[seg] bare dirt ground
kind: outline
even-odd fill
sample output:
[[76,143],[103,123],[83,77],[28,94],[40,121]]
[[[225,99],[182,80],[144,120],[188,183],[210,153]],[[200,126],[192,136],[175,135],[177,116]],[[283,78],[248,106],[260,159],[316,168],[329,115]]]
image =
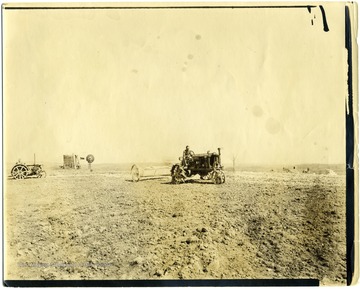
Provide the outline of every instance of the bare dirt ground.
[[86,169],[77,170],[47,170],[47,179],[5,180],[4,200],[5,210],[4,228],[5,266],[5,279],[17,280],[120,279],[195,279],[310,278],[319,279],[322,284],[345,284],[346,275],[345,228],[345,175],[311,174],[276,172],[226,172],[226,184],[216,185],[196,178],[185,184],[175,185],[170,184],[170,177],[132,182],[128,171],[118,171],[104,167],[98,170],[95,165],[92,174]]

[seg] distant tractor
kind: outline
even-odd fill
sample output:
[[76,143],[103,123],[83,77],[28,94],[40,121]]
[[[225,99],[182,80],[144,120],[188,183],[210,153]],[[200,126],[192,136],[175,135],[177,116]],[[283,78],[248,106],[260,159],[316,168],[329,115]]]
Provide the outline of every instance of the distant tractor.
[[46,177],[46,172],[42,169],[42,165],[40,164],[36,164],[35,158],[35,154],[34,156],[34,164],[32,165],[26,165],[25,163],[21,163],[21,161],[18,161],[13,167],[11,171],[11,176],[15,179],[35,178],[39,178]]
[[204,154],[196,154],[192,151],[190,151],[187,157],[179,158],[180,163],[172,166],[171,171],[172,183],[177,184],[185,182],[187,178],[195,175],[199,175],[201,179],[212,180],[216,184],[221,184],[225,182],[225,175],[223,171],[223,167],[221,164],[221,152],[219,147],[218,149],[218,153],[212,153],[208,152]]

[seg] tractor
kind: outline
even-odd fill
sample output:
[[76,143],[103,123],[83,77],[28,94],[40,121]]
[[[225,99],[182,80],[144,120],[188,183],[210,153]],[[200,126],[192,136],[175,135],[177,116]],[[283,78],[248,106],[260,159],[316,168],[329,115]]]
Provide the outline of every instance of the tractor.
[[183,183],[192,176],[199,175],[202,180],[210,180],[216,184],[221,184],[225,182],[225,175],[223,171],[223,167],[221,164],[221,152],[219,147],[218,149],[218,153],[212,153],[208,152],[204,154],[195,154],[192,150],[185,156],[179,158],[180,163],[176,164],[172,166],[171,171],[172,183],[177,184]]
[[15,179],[23,179],[33,177],[39,178],[46,177],[46,172],[42,169],[42,165],[39,164],[27,165],[23,163],[17,162],[19,163],[15,164],[11,171],[11,176]]

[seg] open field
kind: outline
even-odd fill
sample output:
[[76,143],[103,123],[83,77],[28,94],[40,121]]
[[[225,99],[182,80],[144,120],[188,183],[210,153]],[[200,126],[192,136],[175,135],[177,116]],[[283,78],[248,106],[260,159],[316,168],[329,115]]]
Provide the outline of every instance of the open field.
[[258,172],[242,171],[226,173],[226,182],[220,186],[196,178],[184,184],[172,185],[169,177],[151,179],[133,183],[128,170],[120,169],[114,165],[94,165],[91,173],[85,168],[76,171],[45,167],[47,179],[5,180],[4,200],[5,208],[5,279],[12,280],[57,279],[192,279],[307,278],[319,279],[323,284],[345,284],[346,276],[345,237],[345,175],[336,173],[322,174],[289,173],[279,170]]

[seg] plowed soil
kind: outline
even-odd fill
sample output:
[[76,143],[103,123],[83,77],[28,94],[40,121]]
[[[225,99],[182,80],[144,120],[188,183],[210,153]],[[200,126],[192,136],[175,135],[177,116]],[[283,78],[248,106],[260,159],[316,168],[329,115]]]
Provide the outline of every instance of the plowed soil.
[[345,234],[345,175],[274,172],[226,172],[226,182],[220,185],[194,178],[186,183],[177,185],[170,184],[170,177],[141,180],[136,183],[132,182],[128,171],[118,171],[104,168],[97,170],[95,166],[93,173],[86,170],[47,170],[48,176],[44,179],[6,180],[4,193],[5,209],[5,280],[127,279],[215,279],[312,278],[319,279],[322,284],[345,284],[346,277]]

